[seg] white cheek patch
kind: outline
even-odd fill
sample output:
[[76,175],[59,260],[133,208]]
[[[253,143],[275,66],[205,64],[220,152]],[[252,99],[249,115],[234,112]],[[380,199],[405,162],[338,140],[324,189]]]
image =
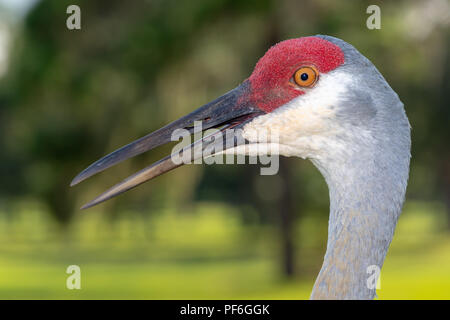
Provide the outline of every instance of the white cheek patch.
[[317,152],[326,146],[327,148],[336,144],[335,137],[344,130],[339,124],[336,118],[336,109],[341,97],[346,94],[347,88],[354,81],[347,73],[336,70],[326,74],[321,75],[319,80],[313,88],[307,89],[306,93],[294,99],[270,113],[256,118],[245,126],[243,134],[244,138],[251,142],[268,142],[267,137],[273,135],[277,135],[277,142],[281,145],[290,146],[284,151],[290,154],[284,154],[280,149],[280,154],[285,155],[295,155],[303,157],[312,157]]

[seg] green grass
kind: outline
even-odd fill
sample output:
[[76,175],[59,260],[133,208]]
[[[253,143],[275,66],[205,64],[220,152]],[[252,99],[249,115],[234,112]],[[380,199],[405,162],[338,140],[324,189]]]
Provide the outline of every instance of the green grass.
[[[147,221],[139,220],[131,213],[117,223],[107,223],[101,214],[82,215],[73,228],[61,236],[42,215],[27,209],[18,213],[14,222],[0,221],[0,299],[223,299],[308,299],[317,270],[302,272],[296,279],[285,279],[280,276],[276,246],[276,235],[273,229],[257,227],[245,227],[240,223],[237,213],[216,205],[203,205],[196,210],[197,214],[180,216],[169,213],[164,213]],[[443,231],[437,214],[428,214],[434,207],[410,203],[401,219],[392,245],[381,274],[381,288],[378,292],[379,299],[450,299],[450,235]],[[66,267],[72,264],[81,266],[81,290],[66,290]],[[311,258],[303,254],[302,259]]]

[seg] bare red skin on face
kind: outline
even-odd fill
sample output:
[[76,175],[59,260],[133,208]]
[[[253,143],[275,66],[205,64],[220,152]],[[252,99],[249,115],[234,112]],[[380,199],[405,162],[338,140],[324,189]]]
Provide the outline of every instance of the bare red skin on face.
[[321,73],[326,73],[336,68],[340,65],[344,63],[344,55],[341,49],[336,45],[328,41],[318,37],[304,37],[302,38],[292,39],[281,42],[270,48],[262,58],[258,61],[253,72],[249,78],[251,93],[250,100],[262,110],[268,113],[283,105],[296,97],[306,93],[297,87],[293,86],[290,80],[293,76],[296,70],[305,65],[314,65],[319,72],[319,78]]

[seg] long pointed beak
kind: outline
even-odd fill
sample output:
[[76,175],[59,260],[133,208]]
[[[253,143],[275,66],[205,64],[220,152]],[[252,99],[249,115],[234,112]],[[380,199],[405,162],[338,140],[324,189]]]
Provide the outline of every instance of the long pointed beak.
[[[177,120],[115,151],[93,163],[74,178],[71,183],[72,186],[118,163],[171,141],[172,133],[178,129],[184,129],[190,133],[194,133],[194,121],[202,121],[202,130],[214,128],[219,128],[220,130],[195,142],[182,150],[183,154],[187,151],[190,156],[190,160],[194,160],[202,156],[202,150],[214,143],[222,143],[222,139],[215,139],[215,136],[226,130],[240,128],[253,118],[264,113],[250,102],[250,87],[247,80],[233,90]],[[83,210],[105,201],[184,164],[174,160],[171,156],[167,156],[124,180],[82,207]],[[235,145],[242,144],[243,139],[235,139]],[[200,149],[195,146],[202,145]]]

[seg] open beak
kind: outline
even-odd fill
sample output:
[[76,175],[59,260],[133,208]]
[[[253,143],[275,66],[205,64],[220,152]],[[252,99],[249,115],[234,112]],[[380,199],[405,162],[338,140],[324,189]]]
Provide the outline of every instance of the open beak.
[[[256,106],[250,102],[250,86],[247,80],[240,85],[222,96],[173,122],[109,154],[92,164],[75,177],[71,183],[71,187],[90,177],[118,163],[171,141],[172,133],[178,129],[184,129],[191,135],[194,131],[194,121],[202,121],[202,131],[217,127],[218,131],[195,142],[182,150],[183,154],[188,151],[189,160],[192,161],[202,156],[204,149],[220,142],[220,150],[224,150],[224,144],[223,139],[215,139],[215,135],[221,134],[226,130],[233,130],[234,133],[238,134],[237,128],[241,128],[253,118],[264,113]],[[84,209],[91,207],[118,195],[184,164],[186,162],[173,161],[171,154],[127,178],[82,207]],[[243,143],[244,139],[235,137],[233,147]],[[231,147],[227,142],[226,147]]]

